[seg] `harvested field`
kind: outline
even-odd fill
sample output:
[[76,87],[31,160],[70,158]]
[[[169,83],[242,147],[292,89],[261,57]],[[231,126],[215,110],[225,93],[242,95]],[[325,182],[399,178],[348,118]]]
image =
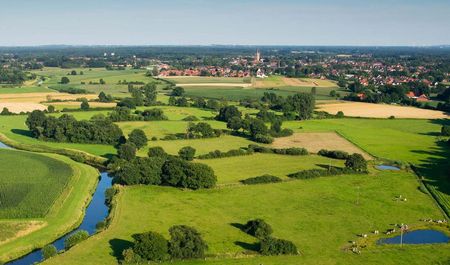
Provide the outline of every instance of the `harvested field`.
[[383,118],[387,118],[393,116],[396,118],[410,118],[433,119],[441,119],[450,117],[449,115],[441,111],[437,111],[417,108],[383,104],[377,104],[358,102],[342,102],[338,103],[318,105],[318,110],[325,111],[331,114],[335,114],[339,111],[343,111],[345,116],[356,117]]
[[365,159],[372,159],[372,157],[368,154],[347,140],[336,133],[332,132],[326,132],[322,133],[296,133],[291,136],[287,137],[280,138],[276,138],[271,147],[279,148],[298,147],[306,148],[308,151],[316,153],[321,149],[334,150],[338,150],[345,151],[349,153],[358,153],[364,156]]
[[4,103],[0,102],[0,112],[3,108],[7,108],[10,112],[16,113],[25,112],[30,112],[34,110],[46,110],[47,108],[46,106],[41,104],[35,103],[24,102]]
[[[46,103],[46,105],[50,105],[66,107],[79,107],[81,103],[82,102],[74,101],[71,101],[67,102],[56,102]],[[118,104],[117,103],[111,102],[112,103],[94,102],[89,102],[90,107],[101,108],[109,108],[114,107]]]
[[0,94],[0,103],[5,102],[19,102],[40,103],[45,101],[54,100],[74,100],[78,98],[82,98],[93,99],[99,97],[95,94],[71,94],[65,93],[52,92],[48,93],[27,93],[5,94]]
[[181,87],[196,86],[201,86],[218,87],[248,87],[252,86],[252,84],[246,83],[180,83],[176,85]]
[[329,80],[316,79],[308,78],[290,78],[278,76],[273,76],[263,79],[256,79],[254,82],[254,87],[262,88],[277,87],[290,87],[288,86],[297,87],[336,87],[335,83]]

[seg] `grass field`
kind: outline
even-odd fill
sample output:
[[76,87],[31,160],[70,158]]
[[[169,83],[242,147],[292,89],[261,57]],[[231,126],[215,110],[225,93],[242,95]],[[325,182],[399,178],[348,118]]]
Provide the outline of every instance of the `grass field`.
[[[26,253],[36,248],[41,247],[54,240],[71,230],[81,222],[83,213],[98,180],[98,171],[89,166],[77,163],[65,156],[36,154],[21,151],[1,150],[2,159],[2,172],[6,172],[9,176],[13,176],[16,183],[22,182],[22,185],[28,185],[33,186],[28,195],[19,204],[28,203],[37,212],[43,212],[47,209],[45,216],[37,218],[28,218],[0,219],[0,231],[8,230],[8,235],[2,234],[0,245],[0,261],[10,260]],[[61,191],[62,182],[66,171],[65,167],[69,167],[71,174],[65,186]],[[3,157],[9,162],[13,155],[18,156],[7,164],[3,163]],[[8,158],[4,157],[4,151],[13,154]],[[13,183],[13,180],[8,178],[9,183]],[[40,176],[39,184],[35,183]],[[39,201],[43,205],[36,205]],[[2,182],[5,177],[2,173]],[[50,189],[50,184],[54,189]],[[12,165],[21,165],[19,167]],[[59,188],[60,194],[57,194]]]
[[218,183],[236,183],[247,178],[259,176],[266,174],[274,175],[283,179],[287,179],[288,174],[304,170],[316,168],[323,168],[320,166],[326,166],[330,165],[335,166],[343,166],[343,160],[336,160],[314,155],[302,156],[294,156],[270,154],[252,154],[254,155],[231,157],[227,158],[215,159],[199,160],[198,162],[206,164],[213,168],[218,178]]
[[13,94],[32,93],[52,92],[56,92],[46,87],[26,86],[20,86],[18,87],[0,87],[0,94]]
[[[0,219],[11,218],[33,218],[44,217],[50,208],[66,187],[73,173],[71,167],[67,164],[49,157],[37,154],[27,152],[13,151],[5,149],[0,149],[0,179]],[[20,164],[20,167],[11,167],[15,164]]]
[[246,83],[245,78],[223,77],[211,77],[189,76],[175,76],[171,77],[170,76],[166,77],[161,78],[167,80],[168,80],[177,84],[189,84],[194,83],[192,84],[207,83],[231,83],[239,84]]
[[[159,232],[168,237],[168,227],[177,224],[186,224],[196,227],[209,245],[208,258],[204,260],[178,262],[174,261],[169,264],[428,264],[450,257],[450,245],[391,248],[374,246],[370,249],[364,250],[362,255],[356,255],[341,250],[351,240],[355,240],[357,234],[370,232],[375,229],[383,230],[390,228],[390,224],[404,222],[409,224],[416,223],[422,217],[439,218],[441,214],[433,205],[429,197],[417,190],[417,183],[413,175],[406,173],[375,172],[367,176],[348,176],[325,178],[303,181],[294,181],[268,185],[237,186],[191,192],[165,187],[128,187],[123,189],[119,199],[116,215],[109,229],[75,247],[70,251],[48,261],[43,264],[116,264],[122,250],[130,245],[132,234],[151,230]],[[242,224],[252,218],[263,218],[274,227],[274,236],[290,240],[296,243],[303,255],[297,256],[254,257],[253,251],[255,240],[238,229],[232,224]],[[393,199],[398,193],[412,199],[401,205]],[[360,190],[359,204],[357,204],[358,190]]]

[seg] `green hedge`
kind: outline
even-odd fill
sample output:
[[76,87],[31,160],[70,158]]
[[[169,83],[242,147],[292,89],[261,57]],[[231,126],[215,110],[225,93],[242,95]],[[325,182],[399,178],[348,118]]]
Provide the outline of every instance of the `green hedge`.
[[361,174],[368,173],[365,171],[356,171],[352,169],[347,168],[343,168],[331,167],[328,169],[313,169],[305,170],[294,173],[288,175],[288,177],[298,179],[309,179],[326,176],[342,175],[347,174]]
[[271,175],[266,174],[264,175],[255,177],[242,180],[240,182],[247,185],[259,184],[266,183],[275,183],[283,181],[278,177]]

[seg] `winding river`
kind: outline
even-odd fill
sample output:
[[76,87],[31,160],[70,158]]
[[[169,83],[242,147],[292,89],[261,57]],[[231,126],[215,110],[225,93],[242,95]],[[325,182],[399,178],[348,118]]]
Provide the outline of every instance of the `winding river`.
[[[67,237],[73,233],[79,230],[85,230],[91,235],[96,232],[96,227],[97,223],[106,219],[108,215],[109,211],[108,207],[105,203],[105,190],[112,186],[112,179],[107,172],[102,172],[100,175],[100,180],[93,195],[92,199],[89,204],[86,210],[85,215],[80,226],[63,236],[51,243],[60,251],[64,249],[64,242]],[[40,249],[38,249],[22,257],[7,263],[4,265],[30,265],[42,261],[43,259],[42,253]],[[10,147],[0,142],[0,148],[10,148]]]

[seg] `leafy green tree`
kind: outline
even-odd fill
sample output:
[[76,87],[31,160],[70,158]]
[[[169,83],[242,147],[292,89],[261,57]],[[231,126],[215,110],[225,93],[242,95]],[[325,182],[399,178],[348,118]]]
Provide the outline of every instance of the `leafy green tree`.
[[249,131],[251,136],[254,137],[259,134],[262,135],[266,135],[268,132],[267,126],[265,124],[262,120],[254,119],[250,119],[249,127]]
[[142,87],[142,88],[145,98],[146,105],[153,105],[156,103],[157,97],[156,84],[154,83],[147,83],[147,84]]
[[227,123],[227,128],[232,129],[230,130],[236,131],[240,130],[242,127],[242,119],[240,117],[236,116],[230,118]]
[[113,97],[110,95],[106,95],[106,93],[102,91],[101,91],[98,96],[100,102],[110,102],[114,101]]
[[40,132],[43,128],[44,124],[47,120],[47,118],[45,115],[45,113],[39,110],[33,110],[28,116],[26,120],[26,124],[31,131],[32,131],[36,138],[37,137],[40,135]]
[[347,158],[345,164],[346,167],[357,171],[366,171],[367,169],[367,162],[361,154],[354,153]]
[[218,120],[222,121],[227,122],[233,117],[239,117],[239,119],[242,115],[242,114],[238,109],[236,106],[232,105],[230,106],[226,106],[220,109],[219,114],[217,117]]
[[75,75],[73,76],[77,75],[77,72],[74,70],[72,70],[71,73],[71,75]]
[[142,258],[146,260],[155,261],[162,261],[166,259],[168,255],[168,242],[161,234],[154,232],[145,232],[147,233],[137,234],[133,235],[134,243],[133,251],[137,254]]
[[46,245],[42,250],[43,259],[45,260],[57,255],[58,252],[55,246],[51,244],[50,245]]
[[181,158],[188,161],[192,161],[194,158],[196,150],[193,148],[189,146],[188,146],[181,148],[178,153]]
[[173,96],[177,96],[179,97],[184,95],[185,91],[183,87],[174,87],[171,94]]
[[140,129],[133,129],[129,135],[128,141],[132,143],[136,146],[137,149],[141,149],[143,147],[147,145],[148,140],[146,135],[144,131]]
[[261,241],[260,246],[260,251],[262,255],[267,255],[265,256],[274,255],[294,255],[298,254],[298,250],[296,246],[293,242],[286,240],[273,238],[271,237],[267,237]]
[[99,81],[100,84],[103,85],[107,83],[101,78]]
[[55,107],[53,105],[49,105],[47,108],[47,111],[50,113],[54,113],[55,111]]
[[125,143],[120,146],[118,150],[118,156],[121,160],[122,159],[129,161],[133,160],[136,156],[136,146],[132,143]]
[[202,238],[199,232],[195,228],[183,225],[179,225],[175,226],[172,226],[169,230],[171,238],[169,242],[169,252],[172,258],[177,259],[182,259],[203,258],[208,247],[206,243]]
[[272,234],[273,231],[270,225],[263,220],[261,219],[254,219],[256,220],[251,220],[247,222],[244,226],[244,232],[251,235],[261,239],[268,237]]
[[66,84],[70,83],[70,79],[67,77],[65,76],[61,78],[60,83],[62,84]]
[[14,113],[10,112],[8,108],[4,107],[1,112],[0,115],[10,115]]
[[315,96],[317,92],[317,88],[316,87],[312,87],[311,90],[311,94]]
[[89,110],[90,106],[87,99],[85,97],[84,99],[83,97],[82,102],[80,106],[81,110]]
[[155,65],[152,70],[152,76],[156,77],[160,74],[159,73],[158,69]]
[[290,106],[289,108],[294,110],[297,113],[300,120],[304,120],[311,119],[312,117],[315,106],[315,103],[314,96],[310,94],[302,93],[298,93],[291,97],[290,98],[289,96],[287,101]]
[[87,231],[83,230],[79,230],[75,232],[67,237],[64,242],[64,246],[66,250],[67,250],[79,243],[85,240],[89,237],[89,233]]
[[168,154],[166,153],[162,147],[156,146],[158,147],[150,147],[148,151],[148,156],[151,157],[167,157]]
[[444,125],[443,127],[442,125],[441,131],[441,135],[444,136],[450,136],[450,125]]

